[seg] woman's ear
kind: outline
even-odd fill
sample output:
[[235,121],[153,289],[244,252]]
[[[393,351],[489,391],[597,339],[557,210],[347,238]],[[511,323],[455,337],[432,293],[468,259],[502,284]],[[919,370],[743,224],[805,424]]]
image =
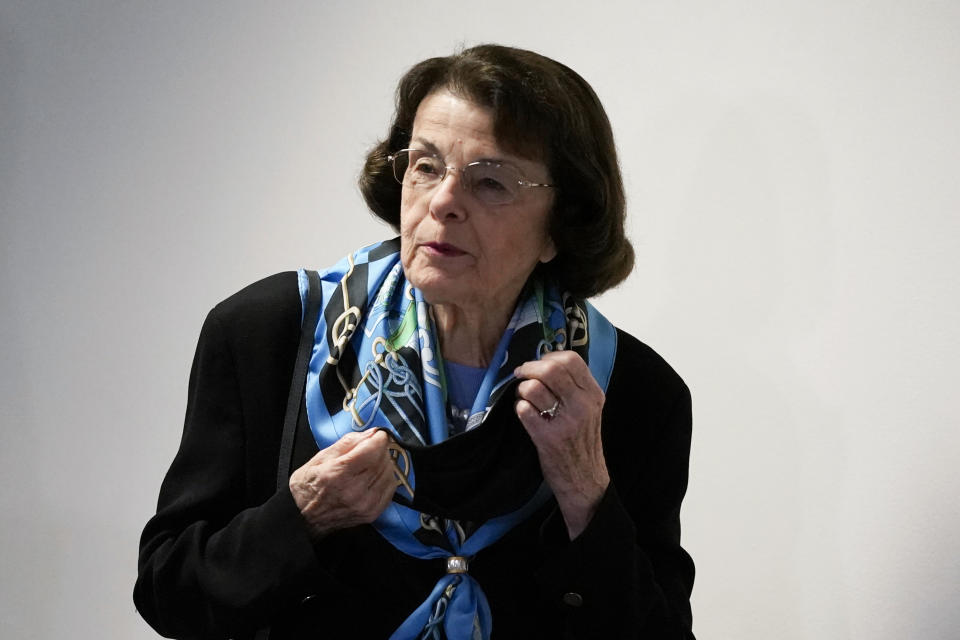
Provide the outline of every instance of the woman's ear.
[[555,244],[552,237],[548,236],[541,251],[539,258],[539,263],[548,263],[556,257],[557,251]]

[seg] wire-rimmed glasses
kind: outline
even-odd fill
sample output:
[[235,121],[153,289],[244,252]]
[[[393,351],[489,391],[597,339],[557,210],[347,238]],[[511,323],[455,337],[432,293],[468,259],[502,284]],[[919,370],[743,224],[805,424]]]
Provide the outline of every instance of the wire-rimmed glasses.
[[459,168],[447,166],[442,158],[433,152],[417,149],[403,149],[387,157],[392,166],[395,179],[406,187],[428,189],[438,186],[450,171],[460,171],[461,186],[482,202],[489,205],[505,205],[516,201],[521,188],[541,187],[554,188],[552,184],[536,183],[526,180],[517,168],[509,164],[487,160],[476,161]]

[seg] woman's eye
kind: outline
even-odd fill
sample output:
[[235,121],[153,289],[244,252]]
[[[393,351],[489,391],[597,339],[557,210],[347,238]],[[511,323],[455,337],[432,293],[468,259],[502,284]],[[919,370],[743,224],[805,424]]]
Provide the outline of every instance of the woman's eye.
[[507,188],[502,182],[490,177],[483,177],[475,183],[475,189],[493,192],[502,192],[507,190]]
[[413,169],[415,173],[426,176],[439,174],[436,164],[428,160],[421,159],[414,164]]

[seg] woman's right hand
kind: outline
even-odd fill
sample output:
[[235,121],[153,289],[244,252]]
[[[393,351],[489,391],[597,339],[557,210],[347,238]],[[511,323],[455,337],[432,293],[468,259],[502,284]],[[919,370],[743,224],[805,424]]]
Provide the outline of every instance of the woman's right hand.
[[388,450],[390,439],[386,431],[371,429],[364,432],[350,433],[316,454],[311,460],[293,472],[289,482],[291,492],[314,537],[319,537],[332,531],[371,522],[376,519],[389,503],[397,486],[395,468]]

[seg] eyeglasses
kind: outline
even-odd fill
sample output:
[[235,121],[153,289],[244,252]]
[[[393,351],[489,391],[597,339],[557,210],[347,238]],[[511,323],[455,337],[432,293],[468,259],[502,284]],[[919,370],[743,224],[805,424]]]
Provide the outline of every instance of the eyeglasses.
[[[516,168],[511,165],[492,161],[482,160],[470,163],[459,169],[462,187],[478,199],[487,205],[505,205],[514,202],[517,198],[521,188],[539,187],[552,188],[556,185],[530,182],[524,178]],[[406,187],[429,189],[440,185],[450,170],[459,171],[456,167],[447,166],[437,154],[428,151],[416,149],[403,149],[387,157],[388,161],[392,163],[394,178]]]

